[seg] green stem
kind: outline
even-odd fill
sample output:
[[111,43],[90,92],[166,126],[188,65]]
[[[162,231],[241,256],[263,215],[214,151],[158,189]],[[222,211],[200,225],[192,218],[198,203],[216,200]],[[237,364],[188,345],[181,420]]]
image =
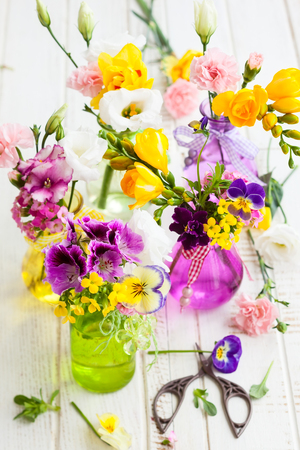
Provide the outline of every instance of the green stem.
[[76,181],[72,181],[72,184],[70,196],[68,207],[69,212],[70,210],[72,203],[75,187],[77,180]]
[[146,352],[150,355],[159,354],[178,353],[212,353],[211,351],[193,350],[167,350],[163,351],[157,351],[159,352],[152,351],[150,351]]
[[242,89],[246,88],[248,83],[244,81],[243,81],[242,85]]
[[97,436],[101,439],[101,437],[91,423],[87,418],[82,412],[77,405],[73,402],[71,402],[71,404],[77,411],[90,427]]
[[78,67],[78,66],[72,58],[71,55],[71,53],[68,53],[66,50],[59,42],[56,38],[52,31],[51,26],[47,27],[47,28],[50,34],[55,41],[58,45],[68,57],[77,69]]
[[203,47],[203,55],[204,55],[207,48],[207,44],[205,43],[206,44],[202,43]]
[[108,164],[105,169],[102,185],[100,193],[98,200],[97,205],[99,209],[105,209],[107,200],[107,197],[111,183],[113,175],[114,170],[111,168],[110,164]]
[[24,161],[22,154],[18,147],[16,147],[17,152],[20,159],[20,160]]
[[200,173],[200,163],[201,155],[203,151],[204,147],[205,147],[209,137],[209,135],[208,135],[202,147],[200,152],[199,153],[197,161],[197,173],[198,183],[199,193],[198,197],[199,199],[199,203],[201,203],[201,190]]
[[268,147],[267,152],[267,171],[269,174],[270,170],[270,163],[269,165],[270,157],[270,150],[271,146],[272,138],[270,138]]
[[284,185],[293,174],[298,168],[298,166],[296,166],[289,174],[281,184],[281,186],[285,186]]
[[281,205],[281,203],[277,193],[276,189],[274,189],[275,196],[279,207],[283,215],[284,219],[284,223],[287,224],[287,219],[284,211]]
[[41,149],[42,148],[43,149],[45,145],[47,139],[49,135],[46,133],[43,138],[42,143]]

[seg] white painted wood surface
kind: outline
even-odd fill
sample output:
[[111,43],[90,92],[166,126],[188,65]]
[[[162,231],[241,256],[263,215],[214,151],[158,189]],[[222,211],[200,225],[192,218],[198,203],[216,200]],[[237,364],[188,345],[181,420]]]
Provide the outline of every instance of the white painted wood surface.
[[[156,450],[166,448],[160,444],[163,439],[151,418],[151,403],[159,387],[172,379],[197,372],[197,361],[194,355],[162,355],[149,373],[145,368],[151,357],[141,353],[137,357],[137,369],[133,381],[124,389],[114,394],[96,395],[83,390],[72,379],[69,354],[69,330],[57,320],[48,306],[38,302],[26,290],[21,279],[20,268],[26,245],[9,212],[16,192],[6,179],[6,170],[0,173],[1,205],[0,240],[0,297],[2,318],[0,332],[0,450],[63,450],[102,449],[109,448],[97,438],[70,406],[70,401],[75,401],[96,427],[96,413],[112,412],[119,415],[124,425],[133,435],[133,450]],[[160,349],[190,349],[196,340],[204,349],[211,349],[216,340],[232,332],[242,339],[244,352],[238,371],[229,377],[248,390],[251,385],[261,381],[271,361],[275,361],[268,383],[269,391],[265,398],[253,402],[253,417],[247,430],[239,440],[234,439],[223,413],[218,387],[208,379],[197,381],[190,387],[173,427],[178,437],[177,450],[236,450],[300,450],[300,300],[299,267],[275,264],[273,276],[276,280],[278,298],[292,303],[288,309],[281,309],[282,319],[291,324],[285,336],[275,332],[256,338],[251,338],[239,332],[230,322],[237,309],[234,300],[216,310],[201,312],[187,310],[180,316],[177,302],[169,301],[165,309],[158,313],[157,339]],[[65,80],[73,67],[37,20],[34,1],[14,0],[0,0],[0,63],[11,68],[0,70],[0,123],[17,122],[30,126],[34,123],[44,124],[50,113],[66,102],[70,105],[66,125],[74,130],[81,125],[95,126],[90,117],[81,111],[84,99],[77,93],[66,89]],[[266,57],[258,82],[265,85],[279,68],[300,67],[299,0],[216,0],[219,16],[219,27],[210,44],[236,56],[241,69],[250,51],[262,51]],[[189,48],[200,48],[199,41],[193,29],[193,0],[155,0],[155,14],[179,57]],[[99,22],[95,31],[95,38],[105,37],[128,30],[132,34],[145,33],[145,27],[129,11],[138,8],[134,0],[89,0]],[[86,48],[76,27],[79,0],[48,0],[48,6],[54,31],[79,63],[84,63],[80,53]],[[60,394],[57,400],[62,412],[44,414],[33,424],[11,420],[20,410],[12,401],[15,394],[36,395],[41,386],[46,397],[59,387]],[[255,281],[244,280],[241,290],[255,296],[263,285],[256,257],[247,237],[244,233],[238,247]],[[290,224],[299,230],[299,172],[292,177],[285,187],[283,205]],[[217,417],[209,417],[192,405],[192,389],[204,386],[218,409]],[[258,124],[245,132],[261,149],[257,161],[260,173],[266,172],[266,153],[269,137]],[[271,166],[277,179],[282,181],[289,172],[287,160],[273,141],[272,145]],[[173,154],[178,151],[172,138],[172,131],[176,125],[186,123],[188,118],[176,122],[163,110],[164,126]],[[155,86],[163,90],[165,81],[153,63],[148,71],[155,77]],[[167,397],[161,404],[161,411],[167,417],[175,407]],[[236,420],[243,409],[236,406],[232,409]],[[147,60],[155,59],[155,52],[148,51]],[[276,221],[282,221],[279,211]]]

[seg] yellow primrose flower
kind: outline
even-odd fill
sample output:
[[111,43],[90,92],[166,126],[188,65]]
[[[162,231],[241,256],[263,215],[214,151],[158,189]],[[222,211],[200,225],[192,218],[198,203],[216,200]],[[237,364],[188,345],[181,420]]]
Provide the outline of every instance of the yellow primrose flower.
[[101,439],[112,447],[119,450],[127,450],[131,447],[132,443],[132,436],[122,427],[120,427],[120,422],[119,417],[111,413],[107,413],[100,416],[97,413],[97,417],[100,423],[100,427],[98,430],[98,432],[101,437]]
[[84,315],[84,309],[79,305],[73,305],[72,304],[71,309],[76,315]]
[[99,103],[101,99],[106,92],[123,88],[130,90],[134,90],[142,88],[146,88],[151,89],[154,80],[152,79],[147,80],[147,68],[142,59],[142,53],[135,45],[130,43],[124,46],[120,52],[115,57],[111,57],[108,53],[101,53],[98,58],[98,64],[103,76],[103,81],[105,88],[101,90],[99,94],[91,100],[91,106],[96,109],[99,109]]
[[89,279],[85,278],[82,280],[81,285],[81,286],[85,288],[89,288],[89,292],[93,294],[95,294],[98,292],[99,288],[103,283],[103,279],[95,272],[92,272],[89,277]]
[[146,162],[156,168],[160,170],[166,175],[168,174],[168,159],[166,151],[167,151],[169,146],[167,137],[162,133],[163,129],[157,130],[150,128],[146,128],[143,132],[136,135],[136,143],[134,147],[134,151],[140,159]]
[[218,206],[217,212],[220,214],[223,214],[227,212],[228,207],[231,202],[226,202],[226,200],[222,199],[220,199]]
[[102,310],[103,316],[106,317],[109,312],[114,310],[115,308],[114,306],[110,305],[107,306],[107,307]]
[[108,298],[112,306],[116,306],[118,303],[122,303],[126,301],[126,298],[127,286],[123,284],[117,283],[115,283],[113,287],[113,291],[109,294]]
[[81,301],[83,303],[91,303],[88,308],[88,309],[90,313],[94,313],[96,310],[100,311],[100,307],[96,300],[95,299],[84,296],[82,296]]
[[219,233],[221,229],[219,225],[216,224],[216,220],[212,217],[210,217],[207,222],[208,223],[203,225],[204,229],[204,230],[210,238],[216,237],[214,236]]
[[60,317],[64,316],[68,314],[68,311],[66,307],[66,302],[62,301],[58,301],[58,304],[54,310],[54,315],[55,313],[56,317]]
[[258,229],[260,229],[267,230],[271,225],[272,219],[271,210],[270,208],[265,206],[260,211],[263,215],[263,219],[262,221],[258,223]]
[[171,72],[170,70],[173,83],[179,78],[182,78],[189,81],[190,73],[190,66],[192,61],[194,57],[199,57],[203,55],[202,53],[196,50],[188,50],[183,56],[182,58],[178,60],[176,64],[172,67]]

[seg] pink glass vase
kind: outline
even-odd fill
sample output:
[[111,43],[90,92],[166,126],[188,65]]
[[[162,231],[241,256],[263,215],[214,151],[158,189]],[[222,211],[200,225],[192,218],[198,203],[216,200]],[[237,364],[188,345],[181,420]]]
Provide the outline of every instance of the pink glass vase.
[[[199,277],[191,286],[193,293],[189,308],[206,310],[215,308],[229,301],[237,291],[242,281],[243,275],[243,265],[239,256],[234,247],[230,250],[221,249],[218,245],[214,245],[206,257],[203,264]],[[171,288],[170,293],[172,297],[179,302],[182,295],[182,289],[187,286],[188,275],[188,271],[192,260],[185,259],[181,254],[171,274]],[[173,247],[172,256],[174,259],[182,244],[178,243]]]

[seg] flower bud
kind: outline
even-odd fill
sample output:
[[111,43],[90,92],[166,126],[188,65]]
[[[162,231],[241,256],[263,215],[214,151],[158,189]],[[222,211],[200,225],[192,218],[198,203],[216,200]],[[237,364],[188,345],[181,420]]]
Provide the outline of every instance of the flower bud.
[[181,205],[182,201],[181,199],[172,198],[168,200],[167,203],[172,206],[177,206]]
[[185,188],[181,186],[175,186],[173,189],[173,191],[177,194],[181,195],[185,192]]
[[117,141],[116,137],[111,133],[107,133],[106,136],[106,137],[110,143],[114,146],[116,145],[116,141]]
[[282,133],[282,127],[279,125],[274,126],[271,130],[271,132],[274,138],[278,138]]
[[132,142],[129,139],[125,138],[121,141],[121,143],[123,147],[126,151],[126,152],[132,156],[136,155],[135,154],[134,150],[134,146]]
[[276,125],[277,121],[277,116],[273,113],[269,113],[265,115],[262,120],[262,124],[265,131],[269,131],[270,130]]
[[290,147],[295,155],[298,156],[300,156],[300,148],[296,146],[290,146]]
[[167,203],[165,199],[159,198],[154,198],[156,199],[152,199],[151,202],[153,204],[160,206],[165,205]]
[[183,200],[187,203],[192,201],[192,197],[191,197],[186,193],[188,192],[184,192],[182,195]]
[[292,153],[290,153],[290,157],[288,163],[290,169],[294,169],[295,167],[295,165],[292,157]]
[[42,26],[47,27],[47,28],[50,26],[51,22],[49,14],[46,7],[41,0],[36,0],[36,3],[38,18]]
[[279,322],[276,327],[279,332],[284,333],[287,331],[287,326],[289,325],[283,322]]
[[12,171],[8,173],[8,176],[9,180],[11,183],[12,184],[19,189],[24,186],[25,182],[25,181],[22,180],[20,172],[19,172],[16,170],[12,170]]
[[78,28],[84,39],[88,44],[92,38],[92,36],[95,24],[94,18],[94,14],[90,7],[88,6],[86,2],[82,2],[79,10],[78,19]]
[[60,123],[56,130],[56,141],[58,142],[65,137],[64,129],[63,128],[61,124]]
[[296,130],[288,130],[284,132],[284,135],[288,137],[293,139],[300,140],[300,132]]
[[268,111],[268,106],[267,104],[263,104],[260,108],[259,114],[258,114],[257,118],[258,120],[262,120],[262,119]]
[[290,146],[286,143],[283,140],[283,142],[279,144],[283,153],[286,154],[288,154],[290,149]]
[[127,169],[128,166],[133,164],[133,161],[127,157],[125,156],[118,156],[115,158],[111,159],[110,164],[111,167],[115,170],[123,171]]
[[174,193],[174,192],[170,190],[164,190],[162,193],[163,197],[167,198],[165,199],[170,199],[174,197],[175,196],[177,195],[175,194]]
[[264,55],[254,52],[252,53],[251,53],[248,60],[246,61],[243,76],[244,82],[249,83],[255,79],[256,75],[260,72],[263,61],[263,56]]
[[110,160],[117,157],[118,155],[119,157],[119,153],[111,149],[107,149],[103,156],[103,159]]
[[131,165],[129,165],[126,170],[128,171],[131,170],[135,169],[135,165],[133,164]]
[[201,4],[199,1],[194,1],[194,11],[195,29],[200,38],[203,45],[207,45],[209,42],[211,37],[214,33],[217,27],[217,11],[215,6],[213,0],[203,0]]
[[46,134],[49,135],[53,134],[56,130],[62,121],[65,117],[65,114],[68,106],[69,105],[65,104],[63,106],[50,117],[45,127]]
[[168,183],[169,183],[172,188],[174,187],[175,183],[175,178],[174,176],[170,171],[167,176],[165,178]]
[[299,121],[299,117],[294,114],[285,114],[285,115],[280,117],[280,123],[282,123],[293,124],[293,125],[298,123]]

